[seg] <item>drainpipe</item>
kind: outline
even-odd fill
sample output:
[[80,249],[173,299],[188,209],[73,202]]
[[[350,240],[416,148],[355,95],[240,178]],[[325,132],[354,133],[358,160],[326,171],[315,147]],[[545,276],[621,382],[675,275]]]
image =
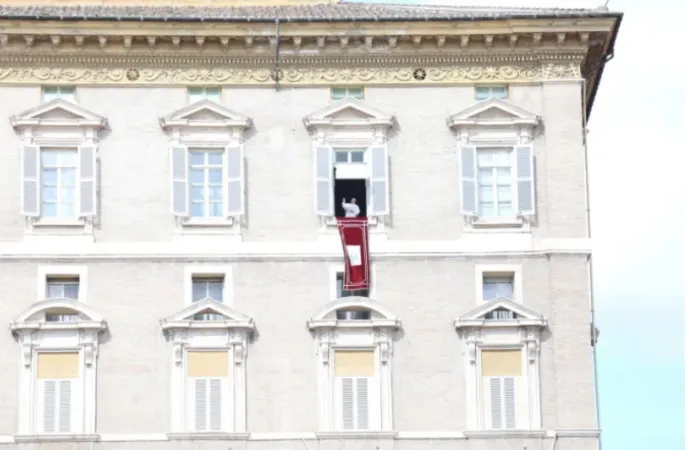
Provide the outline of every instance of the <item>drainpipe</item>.
[[279,60],[280,52],[279,54],[280,48],[280,19],[276,17],[275,21],[276,25],[276,35],[275,40],[276,38],[275,51],[275,62],[274,69],[273,74],[274,72],[275,82],[274,87],[277,92],[279,89],[279,83],[280,79],[279,74]]

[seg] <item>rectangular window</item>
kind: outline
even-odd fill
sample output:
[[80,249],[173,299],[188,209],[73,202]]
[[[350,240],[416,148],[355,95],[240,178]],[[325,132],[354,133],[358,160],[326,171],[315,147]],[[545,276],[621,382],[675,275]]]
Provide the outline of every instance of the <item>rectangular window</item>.
[[479,216],[484,218],[501,217],[513,217],[516,213],[513,200],[514,194],[512,162],[512,148],[482,148],[477,150],[478,193],[479,209]]
[[491,273],[483,273],[483,301],[489,301],[498,298],[505,298],[511,300],[513,299],[514,283],[514,273],[495,274]]
[[504,99],[508,98],[508,88],[505,84],[501,86],[480,86],[475,88],[475,100],[482,100],[493,97]]
[[73,416],[76,410],[73,406],[79,377],[79,353],[37,353],[38,401],[38,409],[40,413],[40,431],[47,434],[71,433],[78,426]]
[[188,392],[188,421],[190,429],[196,431],[219,431],[225,428],[226,398],[229,394],[229,356],[227,351],[188,351],[187,356]]
[[338,87],[336,88],[331,88],[331,100],[340,100],[346,97],[354,98],[360,100],[364,100],[364,87]]
[[218,302],[223,302],[224,281],[224,277],[218,276],[203,276],[199,275],[192,278],[192,302],[194,302],[209,298]]
[[189,180],[190,216],[194,218],[223,218],[223,195],[223,150],[189,149]]
[[75,88],[72,86],[42,86],[42,98],[43,102],[47,102],[59,98],[67,101],[74,102],[75,100]]
[[188,90],[188,98],[190,104],[205,99],[211,100],[220,103],[221,101],[221,87],[189,87]]
[[344,290],[344,273],[339,271],[336,275],[336,280],[337,298],[351,297],[354,296],[369,297],[369,289],[353,290]]
[[484,405],[485,410],[484,419],[487,429],[516,429],[518,418],[520,399],[519,387],[521,383],[522,373],[522,358],[520,350],[482,350],[481,359],[483,379]]
[[48,277],[46,281],[46,288],[45,299],[51,299],[62,298],[77,301],[79,298],[79,277],[73,277],[67,276],[65,277]]
[[41,218],[77,219],[77,183],[78,149],[41,149],[40,153],[41,165]]
[[341,430],[371,430],[370,412],[373,405],[371,401],[372,397],[373,378],[375,374],[374,351],[335,351],[335,383],[337,391],[336,416]]

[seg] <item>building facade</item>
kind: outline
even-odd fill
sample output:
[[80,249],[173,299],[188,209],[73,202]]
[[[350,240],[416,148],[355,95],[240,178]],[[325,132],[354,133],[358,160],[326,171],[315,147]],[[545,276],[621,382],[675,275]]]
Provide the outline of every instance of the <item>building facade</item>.
[[[0,8],[0,168],[0,321],[10,328],[0,335],[0,445],[9,449],[307,449],[595,449],[599,446],[592,311],[585,128],[605,62],[611,58],[621,15],[604,10],[482,9],[303,1],[244,2],[225,0],[169,1],[47,1],[30,6],[6,0]],[[355,197],[369,223],[372,286],[352,292],[342,290],[343,256],[336,225],[343,199]]]

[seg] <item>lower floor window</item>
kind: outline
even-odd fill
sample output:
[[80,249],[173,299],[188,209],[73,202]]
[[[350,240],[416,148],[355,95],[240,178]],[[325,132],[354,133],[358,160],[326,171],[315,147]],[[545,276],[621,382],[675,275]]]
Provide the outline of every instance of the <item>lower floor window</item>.
[[517,429],[518,415],[520,411],[522,372],[522,352],[518,350],[482,350],[481,355],[481,360],[483,379],[482,387],[484,402],[484,421],[486,429]]
[[38,404],[40,431],[44,433],[68,433],[73,431],[76,422],[72,417],[75,412],[75,399],[79,377],[79,353],[37,353],[38,373]]
[[336,415],[339,419],[340,428],[344,430],[368,430],[373,428],[371,423],[370,412],[372,408],[372,400],[373,394],[372,390],[375,374],[374,351],[335,351],[335,378],[336,396],[335,400],[336,410]]
[[188,351],[187,356],[187,390],[188,394],[187,409],[187,421],[191,430],[200,432],[207,431],[218,431],[223,430],[224,426],[229,386],[229,356],[227,351]]

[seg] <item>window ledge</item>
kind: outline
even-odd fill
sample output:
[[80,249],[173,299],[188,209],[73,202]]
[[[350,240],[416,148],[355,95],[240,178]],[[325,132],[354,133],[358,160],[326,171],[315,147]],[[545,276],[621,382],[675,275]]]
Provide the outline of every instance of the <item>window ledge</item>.
[[14,438],[15,442],[19,443],[42,442],[96,442],[100,440],[100,435],[96,434],[76,433],[66,433],[64,434],[43,434],[21,435],[15,435]]
[[398,433],[395,431],[370,431],[341,431],[319,432],[315,433],[317,439],[393,439],[397,437]]
[[477,430],[475,431],[465,431],[463,435],[467,438],[482,439],[490,439],[525,438],[541,438],[546,436],[547,432],[544,430]]
[[250,433],[239,433],[217,432],[188,432],[186,433],[168,433],[167,435],[170,440],[248,440],[250,437]]
[[219,218],[215,219],[211,218],[189,218],[181,220],[181,226],[186,227],[194,228],[195,227],[232,227],[235,223],[234,218]]
[[83,228],[85,225],[85,221],[82,219],[65,219],[39,218],[34,220],[32,224],[35,227],[53,227],[76,228]]
[[502,227],[522,227],[525,223],[522,218],[478,218],[472,222],[472,226],[479,228]]

